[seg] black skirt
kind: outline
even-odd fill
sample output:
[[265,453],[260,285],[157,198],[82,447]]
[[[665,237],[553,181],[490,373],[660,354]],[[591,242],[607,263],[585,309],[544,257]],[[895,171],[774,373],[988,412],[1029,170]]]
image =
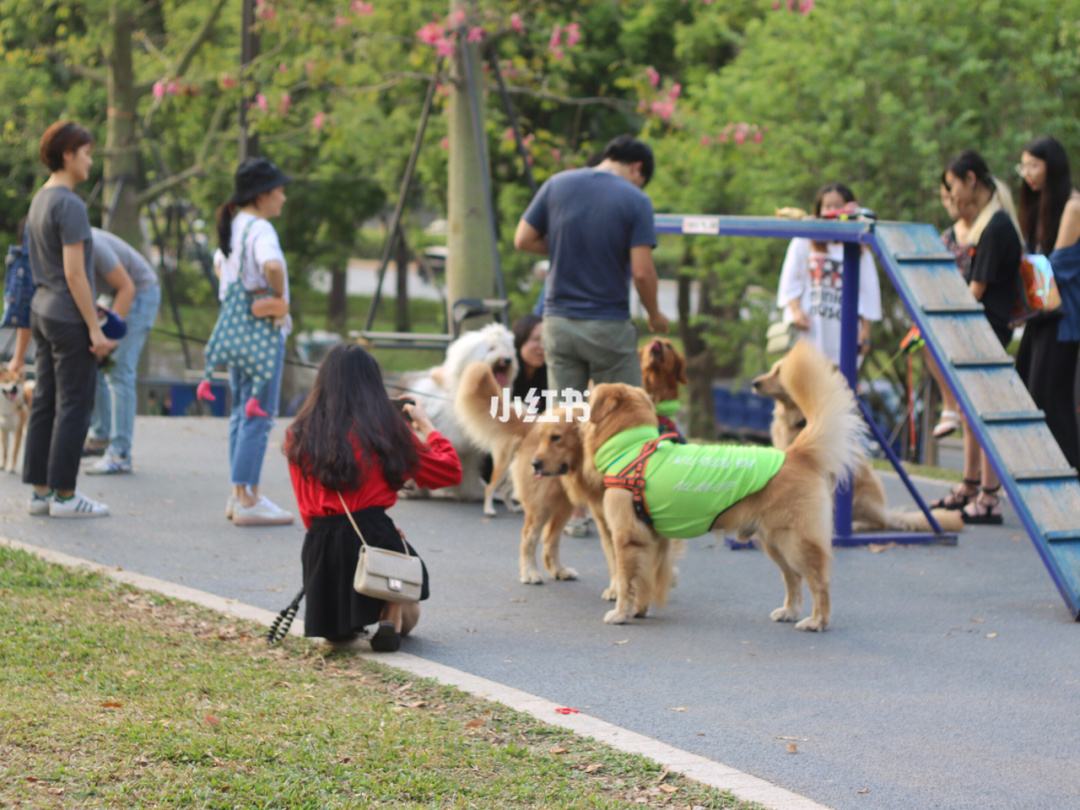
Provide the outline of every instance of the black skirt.
[[[353,581],[361,544],[347,517],[342,514],[313,519],[305,537],[302,552],[303,578],[306,596],[305,619],[305,636],[332,639],[344,639],[377,622],[384,606],[384,601],[359,594],[353,590]],[[352,513],[368,545],[401,552],[403,542],[393,522],[383,508],[369,508]],[[428,570],[423,565],[423,579],[420,600],[429,598]],[[410,545],[406,544],[410,555],[420,557]]]

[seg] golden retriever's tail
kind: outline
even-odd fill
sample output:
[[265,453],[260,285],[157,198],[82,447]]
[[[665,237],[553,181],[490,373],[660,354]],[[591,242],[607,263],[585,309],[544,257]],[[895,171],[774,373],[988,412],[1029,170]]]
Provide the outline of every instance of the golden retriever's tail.
[[498,445],[506,440],[526,436],[532,425],[526,421],[511,407],[504,407],[504,390],[498,384],[488,364],[478,361],[467,365],[458,384],[454,405],[455,413],[467,437],[479,447],[491,451]]
[[[928,521],[923,513],[918,510],[909,511],[897,510],[887,510],[885,517],[886,528],[893,530],[912,532],[928,532],[932,531]],[[932,509],[931,513],[944,531],[951,532],[959,532],[964,530],[964,523],[959,510]]]
[[814,466],[837,481],[846,479],[865,456],[866,427],[847,382],[824,355],[807,341],[799,341],[779,365],[780,383],[805,416],[807,424],[786,451],[789,457],[798,455],[808,458]]

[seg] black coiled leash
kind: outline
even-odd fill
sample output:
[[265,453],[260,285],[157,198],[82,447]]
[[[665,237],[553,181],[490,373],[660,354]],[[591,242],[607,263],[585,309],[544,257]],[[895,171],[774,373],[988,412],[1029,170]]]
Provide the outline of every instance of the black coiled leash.
[[287,607],[281,611],[273,621],[266,636],[267,644],[272,645],[281,641],[288,635],[289,630],[298,611],[299,605],[305,594],[305,590],[302,588]]

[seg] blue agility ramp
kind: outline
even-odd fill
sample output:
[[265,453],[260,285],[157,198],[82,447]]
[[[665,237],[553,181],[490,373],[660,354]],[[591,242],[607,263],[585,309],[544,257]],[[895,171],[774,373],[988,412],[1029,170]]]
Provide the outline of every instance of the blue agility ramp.
[[[1023,525],[1074,618],[1080,620],[1080,481],[1064,456],[1005,351],[956,268],[954,257],[944,246],[935,228],[928,224],[862,221],[787,220],[763,217],[663,214],[655,216],[657,232],[668,234],[781,238],[799,237],[844,243],[841,361],[840,369],[854,389],[856,377],[858,274],[860,245],[873,249],[956,397]],[[871,542],[955,542],[955,536],[943,533],[893,453],[875,429],[876,437],[935,532],[928,535],[896,534],[854,535],[851,530],[851,489],[842,487],[837,492],[834,545],[856,545]]]

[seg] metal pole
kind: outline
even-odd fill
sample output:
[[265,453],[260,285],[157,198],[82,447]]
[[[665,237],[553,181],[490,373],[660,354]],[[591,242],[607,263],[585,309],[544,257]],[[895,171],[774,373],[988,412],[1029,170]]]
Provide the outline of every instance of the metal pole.
[[[840,371],[847,380],[853,392],[857,389],[858,330],[859,322],[858,308],[859,286],[859,271],[862,247],[857,243],[845,241],[842,282]],[[850,479],[837,488],[835,507],[835,534],[844,539],[852,534],[852,485]]]

